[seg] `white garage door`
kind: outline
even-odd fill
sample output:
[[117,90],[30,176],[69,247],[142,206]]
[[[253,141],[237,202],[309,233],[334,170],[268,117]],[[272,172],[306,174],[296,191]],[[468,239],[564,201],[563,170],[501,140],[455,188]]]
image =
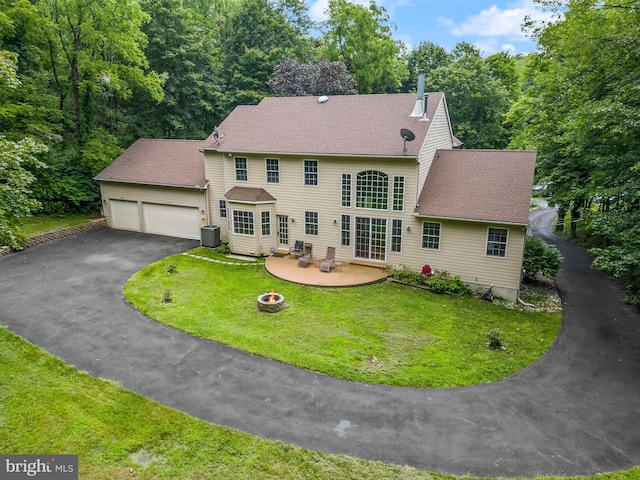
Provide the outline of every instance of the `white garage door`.
[[151,233],[184,238],[200,239],[200,216],[198,208],[157,204],[143,203],[143,213],[147,233]]
[[110,201],[111,223],[112,228],[129,230],[140,231],[140,220],[137,202],[132,201],[112,200]]

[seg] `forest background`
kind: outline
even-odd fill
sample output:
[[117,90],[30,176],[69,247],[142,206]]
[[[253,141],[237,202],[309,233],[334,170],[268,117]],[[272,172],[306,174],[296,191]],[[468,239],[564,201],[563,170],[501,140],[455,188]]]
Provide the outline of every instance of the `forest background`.
[[550,22],[538,23],[525,19],[522,27],[537,43],[537,52],[525,56],[503,53],[487,56],[469,43],[460,43],[451,52],[432,42],[423,42],[409,50],[392,36],[394,28],[385,9],[372,0],[366,5],[330,0],[327,20],[319,24],[311,21],[304,0],[0,0],[0,244],[21,248],[25,242],[19,220],[34,213],[98,212],[100,188],[92,178],[139,137],[203,139],[238,105],[254,104],[269,95],[329,95],[410,92],[416,89],[418,70],[426,70],[426,91],[445,91],[455,135],[464,142],[463,148],[537,149],[536,181],[559,212],[558,230],[588,247],[596,265],[620,281],[628,289],[630,302],[640,304],[640,4],[639,0],[536,0],[537,7],[554,13]]

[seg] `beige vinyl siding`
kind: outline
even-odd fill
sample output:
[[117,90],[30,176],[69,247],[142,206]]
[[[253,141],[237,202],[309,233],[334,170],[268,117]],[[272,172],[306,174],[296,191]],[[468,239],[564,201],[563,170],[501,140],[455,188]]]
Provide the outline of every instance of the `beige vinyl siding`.
[[[265,155],[239,155],[247,158],[248,170],[248,180],[244,182],[235,182],[234,157],[209,154],[207,170],[224,174],[225,184],[222,188],[210,184],[211,211],[217,213],[217,198],[236,185],[258,188],[263,188],[276,199],[272,216],[272,234],[269,244],[266,239],[258,244],[266,253],[271,246],[277,247],[277,225],[275,221],[276,215],[289,216],[289,247],[298,239],[313,244],[314,256],[323,257],[328,246],[336,247],[336,258],[347,261],[353,259],[353,241],[350,247],[340,247],[340,219],[342,214],[352,215],[352,221],[356,215],[388,219],[388,231],[390,232],[392,218],[402,219],[406,223],[412,221],[412,214],[416,201],[416,193],[417,163],[415,158],[399,159],[369,158],[329,158],[309,156],[281,156],[269,155],[268,158],[279,158],[280,183],[265,183]],[[352,177],[352,194],[355,195],[357,173],[366,170],[380,170],[389,176],[389,210],[380,210],[356,208],[354,199],[351,207],[341,207],[341,182],[343,173],[350,173]],[[404,212],[392,212],[393,176],[403,176],[405,180]],[[318,186],[304,186],[304,160],[318,160]],[[305,235],[305,211],[318,212],[319,235]],[[216,159],[223,164],[215,167]],[[255,212],[259,219],[259,208]],[[215,189],[223,193],[214,193]],[[390,247],[390,234],[388,242]]]
[[147,226],[145,225],[142,205],[146,203],[170,205],[197,208],[201,214],[200,221],[203,226],[207,222],[206,213],[205,194],[198,189],[192,189],[172,187],[165,187],[109,182],[101,182],[100,188],[103,200],[103,210],[109,225],[114,228],[118,228],[113,221],[111,207],[111,201],[129,201],[138,203],[139,219],[139,231],[148,232]]
[[451,149],[453,145],[452,140],[452,135],[448,119],[448,114],[446,110],[446,105],[443,98],[438,107],[433,119],[431,119],[432,124],[422,146],[418,159],[420,166],[417,188],[422,189],[435,154],[437,149]]
[[[209,182],[207,193],[208,215],[208,224],[220,226],[221,241],[229,242],[229,233],[231,225],[228,212],[227,218],[221,218],[219,214],[219,200],[224,200],[224,195],[233,185],[225,189],[225,178],[224,169],[227,163],[223,154],[215,152],[204,151],[205,173],[205,177]],[[233,168],[233,162],[229,165]],[[229,211],[228,205],[226,210]]]
[[[514,300],[520,285],[522,258],[524,246],[525,226],[491,224],[435,219],[420,218],[414,220],[410,232],[403,231],[403,256],[392,258],[416,271],[421,271],[423,265],[428,264],[434,269],[448,271],[452,276],[459,275],[463,281],[474,286],[494,285],[494,292],[500,292],[501,296]],[[488,227],[503,228],[508,230],[507,258],[486,256]],[[441,223],[440,250],[422,249],[422,221]]]
[[[258,256],[269,255],[271,248],[277,248],[277,223],[273,203],[261,204],[254,204],[235,202],[227,202],[229,226],[228,239],[231,250],[236,253],[245,255]],[[233,211],[253,212],[253,235],[243,234],[235,234],[233,230]],[[268,235],[262,235],[262,212],[266,211],[270,212],[271,233]]]

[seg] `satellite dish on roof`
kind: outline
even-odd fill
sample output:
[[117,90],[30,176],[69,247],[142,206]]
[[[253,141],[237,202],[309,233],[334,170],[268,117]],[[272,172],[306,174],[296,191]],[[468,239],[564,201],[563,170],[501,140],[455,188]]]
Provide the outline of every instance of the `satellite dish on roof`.
[[405,128],[401,128],[400,133],[404,141],[404,146],[403,153],[406,153],[407,148],[406,147],[406,142],[409,141],[413,141],[415,138],[415,134],[410,130]]
[[321,103],[326,103],[329,99],[329,97],[325,95],[318,97],[318,103],[323,104]]
[[412,141],[415,139],[415,135],[411,130],[404,128],[400,129],[400,133],[405,142],[408,141]]

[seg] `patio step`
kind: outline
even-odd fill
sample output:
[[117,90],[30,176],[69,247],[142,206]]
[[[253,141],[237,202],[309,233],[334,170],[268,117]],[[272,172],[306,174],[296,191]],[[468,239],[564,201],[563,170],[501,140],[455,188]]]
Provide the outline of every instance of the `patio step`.
[[370,267],[383,269],[383,270],[387,268],[387,264],[385,263],[370,262],[358,260],[353,260],[349,262],[352,265],[356,265]]

